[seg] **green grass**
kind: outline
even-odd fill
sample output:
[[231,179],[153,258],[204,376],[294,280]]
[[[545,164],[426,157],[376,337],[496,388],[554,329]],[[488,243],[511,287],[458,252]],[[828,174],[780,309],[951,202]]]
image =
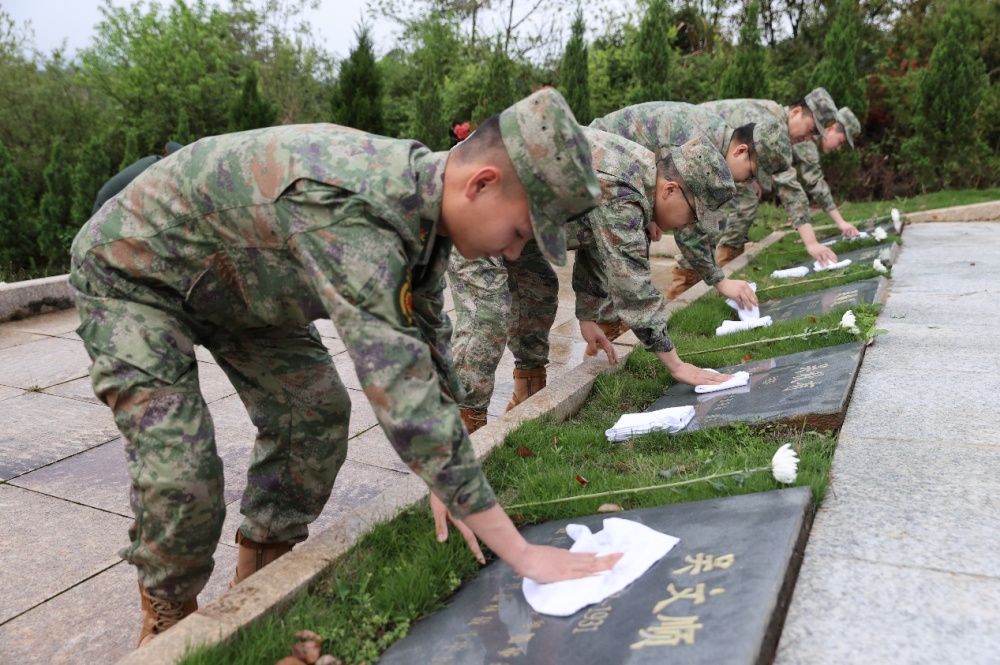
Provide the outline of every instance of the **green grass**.
[[[617,371],[597,378],[589,399],[573,419],[562,424],[543,419],[526,422],[509,433],[484,461],[484,470],[503,506],[654,485],[765,466],[781,443],[794,442],[801,459],[796,485],[810,486],[818,503],[827,489],[836,435],[774,425],[745,425],[673,435],[651,434],[619,444],[608,444],[604,432],[624,412],[642,411],[674,382],[656,356],[641,349],[632,352]],[[387,523],[377,525],[327,571],[314,589],[286,609],[243,631],[232,642],[194,651],[181,662],[187,665],[272,663],[289,654],[295,632],[307,628],[325,637],[324,649],[351,664],[372,662],[418,618],[435,610],[465,581],[474,576],[479,568],[456,531],[443,546],[435,541],[431,517],[425,503]],[[700,366],[719,367],[853,341],[857,338],[842,331],[771,343],[771,338],[837,327],[843,310],[717,338],[713,331],[723,319],[736,317],[721,297],[709,294],[672,315],[669,330],[681,356]],[[775,489],[782,486],[765,472],[610,498],[593,497],[565,503],[517,509],[514,520],[522,524],[593,514],[602,503],[614,502],[625,510]],[[766,273],[802,262],[806,254],[800,245],[782,242],[763,251],[746,270],[762,265]],[[784,285],[789,295],[827,287],[833,283]],[[850,281],[871,276],[866,270],[846,271],[836,279]],[[875,307],[854,307],[859,319],[875,317]],[[752,345],[731,350],[722,347],[746,343]],[[576,479],[577,474],[589,481],[585,488]]]

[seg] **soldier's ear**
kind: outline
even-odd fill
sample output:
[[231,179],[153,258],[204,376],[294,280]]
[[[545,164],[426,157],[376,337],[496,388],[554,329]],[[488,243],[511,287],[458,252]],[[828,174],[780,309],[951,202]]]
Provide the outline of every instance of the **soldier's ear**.
[[471,172],[467,179],[464,194],[470,201],[476,199],[493,187],[500,187],[503,176],[500,168],[490,165],[482,166]]
[[657,198],[665,201],[679,189],[679,184],[664,178],[659,178],[657,185]]

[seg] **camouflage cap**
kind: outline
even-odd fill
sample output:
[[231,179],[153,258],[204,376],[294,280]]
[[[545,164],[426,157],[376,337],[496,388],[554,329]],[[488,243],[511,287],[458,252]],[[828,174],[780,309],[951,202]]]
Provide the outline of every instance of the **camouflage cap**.
[[852,148],[855,148],[855,139],[861,134],[861,125],[858,119],[855,115],[847,106],[838,109],[838,115],[839,121],[844,127],[848,141]]
[[531,221],[536,241],[547,260],[559,266],[566,264],[566,239],[562,224],[596,207],[601,191],[592,163],[590,146],[566,101],[555,89],[545,87],[503,111],[499,118],[501,135],[508,155],[521,182],[527,191]]
[[762,170],[765,174],[770,175],[787,169],[787,155],[791,154],[792,146],[787,128],[777,121],[768,119],[755,124],[753,135],[757,169]]
[[825,133],[825,129],[834,123],[839,121],[837,114],[837,108],[834,101],[828,92],[824,88],[820,87],[813,90],[805,97],[805,101],[808,107],[812,112],[816,120],[816,127],[818,132],[821,136]]
[[722,153],[709,141],[703,137],[698,137],[681,145],[672,147],[669,152],[674,166],[686,186],[694,194],[695,202],[696,226],[704,232],[713,233],[717,232],[724,213],[721,207],[736,195],[736,190],[732,175]]

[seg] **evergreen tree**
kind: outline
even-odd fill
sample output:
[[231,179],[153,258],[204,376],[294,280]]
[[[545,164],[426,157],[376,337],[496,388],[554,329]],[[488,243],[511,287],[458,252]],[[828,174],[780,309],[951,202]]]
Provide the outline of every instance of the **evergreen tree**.
[[258,78],[256,67],[251,65],[245,73],[240,94],[233,102],[230,108],[229,119],[229,132],[236,132],[272,126],[278,115],[278,109],[275,104],[261,96],[258,87]]
[[633,102],[638,103],[650,101],[667,101],[671,99],[670,71],[674,55],[672,43],[676,35],[676,29],[670,25],[670,10],[667,0],[652,0],[647,8],[640,25],[633,51],[634,74],[639,83],[633,93]]
[[136,130],[132,129],[127,129],[125,134],[126,141],[122,160],[117,171],[123,170],[140,159],[138,147],[138,134]]
[[571,34],[564,53],[560,73],[560,88],[578,122],[585,125],[589,124],[592,120],[588,70],[588,50],[585,38],[585,26],[582,9],[578,4],[576,16],[572,25]]
[[104,150],[102,141],[95,136],[86,144],[81,153],[80,159],[73,169],[72,182],[72,205],[71,210],[73,222],[79,225],[88,220],[91,215],[97,193],[109,177],[110,161]]
[[376,64],[369,26],[362,24],[355,32],[358,44],[350,52],[349,57],[341,63],[339,77],[331,98],[331,106],[333,122],[377,134],[383,133],[383,117],[381,101],[381,86],[380,73]]
[[29,221],[26,216],[23,193],[23,182],[11,155],[0,141],[0,272],[7,270],[28,267],[34,254],[32,246]]
[[759,8],[758,0],[754,0],[748,7],[746,20],[740,30],[739,41],[733,60],[723,74],[719,93],[721,99],[750,98],[768,98],[768,84],[765,67],[765,55],[763,47],[760,45]]
[[867,101],[863,82],[858,76],[856,64],[860,43],[860,36],[863,26],[858,10],[856,0],[840,0],[834,20],[827,33],[824,43],[824,57],[813,71],[810,81],[811,88],[824,87],[839,106],[848,106],[858,117],[863,119],[867,112]]
[[72,185],[71,180],[72,175],[61,139],[56,139],[52,146],[49,162],[43,173],[45,189],[39,205],[39,214],[37,222],[38,243],[41,256],[49,267],[62,265],[68,262],[68,248],[77,228],[72,224],[71,213]]
[[421,44],[414,52],[413,59],[417,81],[416,92],[413,98],[413,110],[406,135],[421,141],[431,148],[437,150],[446,150],[449,146],[449,119],[442,115],[442,97],[444,82],[454,55],[461,47],[454,26],[448,23],[439,15],[433,15],[417,27]]
[[187,145],[195,141],[190,129],[190,123],[188,114],[186,110],[182,108],[179,112],[178,117],[177,127],[172,137],[172,140],[182,145]]
[[498,39],[490,55],[485,76],[479,97],[479,102],[472,114],[472,122],[477,124],[495,114],[499,113],[509,107],[516,101],[512,82],[513,64],[501,45]]

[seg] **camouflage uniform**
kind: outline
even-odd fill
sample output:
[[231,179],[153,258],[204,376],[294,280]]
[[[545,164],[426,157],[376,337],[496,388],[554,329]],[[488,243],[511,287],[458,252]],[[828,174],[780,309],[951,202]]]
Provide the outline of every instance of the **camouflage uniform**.
[[[600,130],[584,130],[591,144],[594,166],[602,188],[599,208],[565,225],[568,248],[577,250],[572,279],[576,297],[576,317],[582,321],[603,321],[621,318],[650,351],[665,352],[674,348],[667,333],[666,301],[651,281],[646,226],[652,220],[656,181],[655,154],[635,143]],[[455,348],[469,349],[456,364],[466,395],[461,407],[481,409],[489,404],[495,372],[506,341],[510,345],[519,369],[543,368],[548,362],[548,337],[558,300],[558,283],[549,269],[526,252],[518,260],[502,262],[480,261],[469,270],[452,260],[449,275],[456,304]],[[735,191],[729,170],[721,154],[703,138],[670,149],[680,172],[690,174],[685,183],[694,195],[701,230],[710,234],[717,227],[722,205]],[[523,288],[508,289],[513,266],[515,270],[535,273],[534,283],[519,275],[516,280],[543,291],[535,294]],[[527,294],[531,304],[517,302]]]
[[[795,144],[793,148],[794,158],[793,162],[798,170],[805,190],[821,208],[825,212],[829,212],[837,208],[828,184],[825,179],[820,162],[820,139],[816,138]],[[860,123],[849,107],[843,107],[837,111],[838,121],[844,126],[845,134],[850,145],[853,149],[855,138],[860,132]]]
[[[378,419],[397,452],[459,518],[496,505],[453,401],[462,392],[449,353],[450,324],[442,312],[444,276],[451,243],[437,234],[447,153],[432,153],[417,142],[384,138],[330,124],[279,127],[203,139],[149,168],[84,226],[73,243],[71,280],[82,322],[78,330],[92,359],[91,375],[96,395],[111,407],[126,444],[135,519],[123,557],[138,567],[141,586],[166,601],[194,598],[208,579],[225,514],[222,463],[217,454],[211,417],[199,390],[194,344],[205,345],[234,384],[258,430],[241,505],[243,536],[260,543],[295,543],[307,537],[307,525],[321,512],[346,453],[350,398],[311,321],[328,316],[335,323]],[[504,112],[500,124],[505,146],[528,192],[534,230],[554,260],[565,259],[565,236],[556,224],[594,204],[598,192],[584,138],[559,93],[543,90]]]
[[[794,228],[811,223],[808,199],[797,179],[788,127],[788,109],[771,100],[731,99],[703,103],[700,106],[723,117],[732,126],[740,126],[749,122],[774,121],[768,125],[778,134],[768,137],[769,142],[781,148],[772,150],[765,161],[758,160],[757,181],[765,191],[776,187],[778,195],[785,207]],[[739,184],[737,188],[737,195],[728,205],[725,229],[718,238],[719,245],[740,249],[744,246],[758,206],[758,200],[753,187],[747,184]],[[826,90],[819,88],[808,94],[805,101],[816,118],[817,127],[821,132],[829,123],[837,120],[836,109]]]

